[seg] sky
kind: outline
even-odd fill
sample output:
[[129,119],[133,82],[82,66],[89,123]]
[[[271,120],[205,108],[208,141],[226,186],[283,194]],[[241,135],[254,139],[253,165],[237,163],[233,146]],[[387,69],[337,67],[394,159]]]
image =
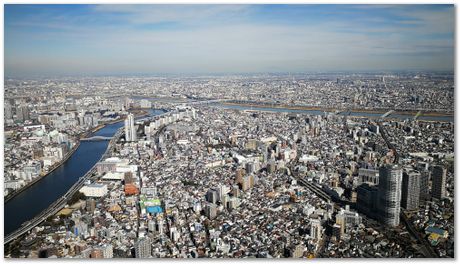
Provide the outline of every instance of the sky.
[[4,18],[4,36],[5,76],[51,75],[146,74],[238,73],[288,72],[370,71],[429,70],[452,71],[454,67],[454,43],[455,11],[452,5],[198,5],[30,5],[6,4]]

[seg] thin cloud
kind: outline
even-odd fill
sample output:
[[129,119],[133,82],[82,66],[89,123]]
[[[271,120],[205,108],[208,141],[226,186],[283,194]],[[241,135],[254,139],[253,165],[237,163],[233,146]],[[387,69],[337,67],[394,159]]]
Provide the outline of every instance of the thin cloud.
[[[301,16],[302,12],[312,13],[311,6],[295,6],[295,16],[286,10],[267,17],[276,7],[237,5],[96,5],[91,5],[76,13],[60,13],[45,9],[43,13],[29,14],[26,19],[9,19],[5,26],[5,62],[6,74],[38,71],[61,72],[153,72],[256,72],[277,70],[284,71],[340,70],[378,70],[382,67],[398,69],[411,68],[453,69],[453,29],[454,19],[453,8],[428,10],[424,7],[421,11],[415,6],[372,8],[386,11],[372,16],[363,11],[363,6],[344,6],[342,11],[354,13],[329,19],[330,15],[315,17]],[[325,7],[322,13],[341,12],[341,6]],[[162,28],[164,23],[171,23],[170,27]],[[48,16],[52,19],[43,19]]]

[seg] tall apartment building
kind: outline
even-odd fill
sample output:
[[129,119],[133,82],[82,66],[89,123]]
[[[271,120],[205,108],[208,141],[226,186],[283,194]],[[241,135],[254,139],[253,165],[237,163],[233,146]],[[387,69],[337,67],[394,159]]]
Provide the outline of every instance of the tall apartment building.
[[409,171],[404,171],[403,176],[402,189],[401,206],[407,210],[414,210],[418,209],[419,205],[421,174],[416,171],[411,170]]
[[137,136],[134,122],[134,118],[133,114],[128,114],[127,118],[125,121],[125,127],[124,125],[125,131],[125,140],[131,142],[131,141],[135,141],[137,140]]
[[144,238],[140,238],[135,244],[135,257],[138,258],[147,258],[151,256],[151,243],[149,238],[145,237]]
[[434,166],[432,170],[432,197],[437,199],[441,199],[445,197],[446,195],[446,173],[447,173],[446,169],[442,166],[437,165],[439,166]]
[[402,185],[402,169],[397,165],[385,165],[380,168],[379,173],[378,197],[379,215],[380,218],[383,223],[390,226],[399,226],[400,214],[401,195]]
[[419,198],[420,202],[422,202],[429,199],[429,184],[430,172],[427,170],[423,170],[425,171],[421,171],[420,184],[420,189]]
[[322,220],[314,218],[316,219],[311,219],[311,223],[310,236],[314,238],[315,240],[320,241],[322,238],[322,228],[321,221]]

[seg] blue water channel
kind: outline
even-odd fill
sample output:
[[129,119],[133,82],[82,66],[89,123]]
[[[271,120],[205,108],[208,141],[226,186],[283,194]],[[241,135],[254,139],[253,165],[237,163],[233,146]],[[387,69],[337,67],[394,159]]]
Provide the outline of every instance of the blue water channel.
[[[316,110],[305,110],[293,109],[281,108],[259,107],[255,107],[236,105],[226,105],[218,103],[210,104],[221,108],[241,110],[254,110],[276,112],[301,113],[313,115],[324,115],[324,111]],[[451,122],[454,122],[454,116],[423,116],[423,112],[422,115],[418,117],[418,120]],[[362,112],[350,112],[348,116],[356,116],[370,118],[380,118],[382,115],[382,113]],[[406,114],[391,114],[387,117],[390,119],[399,119],[403,120],[407,119],[411,119],[415,116]],[[339,115],[343,115],[346,113],[342,113]]]
[[[18,229],[23,223],[32,219],[51,204],[66,193],[76,181],[92,168],[101,157],[107,148],[109,141],[82,141],[79,147],[69,159],[61,166],[35,184],[13,198],[5,204],[4,213],[4,234],[6,235]],[[123,121],[118,123],[107,125],[93,135],[109,137],[113,136],[119,128],[123,126]],[[148,113],[152,116],[161,114],[164,111],[151,109]]]
[[[299,113],[314,115],[324,115],[325,112],[320,110],[302,110],[298,109],[278,108],[266,107],[262,106],[258,107],[245,106],[241,105],[230,105],[219,103],[213,103],[209,105],[221,108],[241,110],[253,110],[275,112]],[[153,102],[182,103],[191,102],[196,100],[186,99],[164,98],[154,98],[139,96],[132,97],[138,100],[142,99],[146,99]],[[428,116],[424,116],[423,113],[416,119],[420,120],[431,121],[454,122],[454,116],[452,115]],[[363,117],[372,119],[379,118],[383,115],[382,113],[366,112],[355,112],[351,111],[348,115],[350,116]],[[393,113],[386,118],[391,119],[398,119],[402,120],[409,119],[413,119],[415,115],[403,114],[399,114]],[[345,113],[341,113],[338,115],[345,115]]]

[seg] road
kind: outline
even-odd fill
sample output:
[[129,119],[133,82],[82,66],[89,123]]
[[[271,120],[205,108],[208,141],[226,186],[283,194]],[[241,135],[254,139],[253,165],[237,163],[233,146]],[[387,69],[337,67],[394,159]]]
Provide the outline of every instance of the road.
[[435,251],[431,246],[427,240],[421,236],[419,232],[414,227],[412,222],[407,217],[406,215],[402,210],[400,214],[401,218],[406,226],[408,231],[421,243],[421,245],[420,249],[425,257],[432,258],[439,258],[438,254]]
[[[423,238],[420,234],[415,228],[412,223],[407,217],[403,211],[401,211],[400,216],[409,232],[415,238],[416,238],[421,245],[420,249],[421,249],[422,253],[425,257],[434,258],[439,258],[439,257],[425,238]],[[380,128],[380,132],[389,149],[393,150],[395,155],[395,159],[393,163],[398,164],[399,160],[399,155],[396,149],[390,141],[384,128],[384,127],[380,121],[377,122]]]
[[399,160],[399,155],[396,149],[393,145],[388,138],[387,134],[383,125],[380,121],[377,121],[377,123],[379,127],[380,135],[381,133],[382,137],[387,145],[388,148],[392,150],[393,150],[395,156],[394,163],[397,164],[398,164]]

